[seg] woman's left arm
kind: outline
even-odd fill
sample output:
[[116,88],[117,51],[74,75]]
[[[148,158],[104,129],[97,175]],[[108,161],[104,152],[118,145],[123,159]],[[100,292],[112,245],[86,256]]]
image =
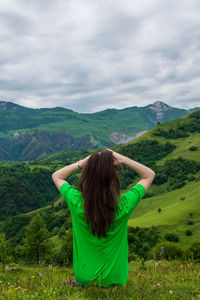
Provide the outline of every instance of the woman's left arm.
[[81,160],[64,167],[59,170],[58,170],[52,174],[52,179],[54,183],[60,192],[60,188],[62,184],[67,183],[67,181],[65,180],[71,173],[80,169],[86,164],[90,156],[87,156],[87,157]]

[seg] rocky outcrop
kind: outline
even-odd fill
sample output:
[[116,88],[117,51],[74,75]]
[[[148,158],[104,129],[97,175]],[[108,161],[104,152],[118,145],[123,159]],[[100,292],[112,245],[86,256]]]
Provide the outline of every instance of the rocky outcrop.
[[146,130],[145,130],[138,132],[135,136],[131,136],[121,132],[112,132],[110,135],[110,139],[116,144],[122,144],[127,143],[133,140],[144,133],[148,131]]

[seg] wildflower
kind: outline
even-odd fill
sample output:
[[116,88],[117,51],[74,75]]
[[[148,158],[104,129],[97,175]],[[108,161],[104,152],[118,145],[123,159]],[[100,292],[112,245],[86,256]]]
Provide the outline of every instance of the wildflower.
[[44,293],[46,293],[46,290],[44,290]]
[[65,281],[62,283],[66,285],[67,284],[75,286],[79,286],[77,283],[70,279],[71,280]]
[[173,293],[173,291],[170,290],[169,293],[171,296]]
[[0,285],[2,282],[3,281],[0,281]]
[[22,288],[19,286],[18,289],[19,290]]
[[159,282],[158,284],[157,282],[154,286],[155,288],[160,286]]

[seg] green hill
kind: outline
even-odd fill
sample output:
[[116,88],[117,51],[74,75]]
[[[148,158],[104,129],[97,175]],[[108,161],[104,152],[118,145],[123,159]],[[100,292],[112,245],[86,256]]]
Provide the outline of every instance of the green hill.
[[[132,218],[129,222],[129,226],[150,227],[153,225],[159,229],[163,238],[166,233],[173,233],[178,235],[180,246],[185,247],[191,240],[199,238],[200,218],[199,203],[200,197],[200,110],[188,115],[156,126],[144,134],[128,144],[118,145],[112,147],[117,151],[151,167],[157,173],[153,183],[148,190],[144,198],[140,203],[134,212]],[[2,163],[0,175],[1,186],[0,209],[1,216],[5,217],[3,222],[1,218],[0,226],[14,245],[21,243],[25,228],[33,215],[39,211],[51,233],[51,239],[59,244],[66,230],[71,227],[71,222],[69,212],[63,200],[55,190],[50,175],[55,170],[80,159],[95,150],[80,150],[78,151],[64,151],[56,153],[46,158],[28,163]],[[124,167],[119,169],[123,192],[138,182],[139,178],[136,173],[128,168]],[[77,186],[80,174],[80,172],[76,172],[68,179],[71,184]],[[42,196],[48,189],[48,196],[45,200]],[[186,230],[190,231],[192,235],[186,235]],[[23,203],[17,202],[17,199],[23,199]],[[42,172],[43,176],[40,181],[40,172]],[[37,206],[31,208],[30,203]],[[160,214],[158,211],[159,207],[161,210]],[[22,184],[18,186],[17,182]]]
[[[134,211],[131,219],[129,220],[128,225],[135,227],[137,226],[142,227],[148,227],[155,226],[159,228],[163,236],[167,233],[174,233],[179,237],[180,241],[180,245],[186,247],[191,240],[199,239],[200,235],[200,186],[199,181],[190,183],[179,189],[165,193],[160,194],[156,196],[146,199],[141,200],[139,204]],[[192,236],[188,236],[184,233],[188,230],[192,231]],[[158,211],[159,207],[161,210],[160,214]]]
[[27,161],[44,158],[53,153],[64,150],[92,149],[95,148],[129,142],[139,135],[147,131],[156,125],[158,121],[162,123],[187,114],[194,110],[198,110],[195,108],[190,110],[174,108],[160,101],[154,103],[143,107],[136,106],[120,110],[114,109],[109,109],[95,113],[88,114],[78,113],[71,110],[60,107],[51,108],[35,109],[28,108],[9,102],[0,101],[0,160],[8,160]]

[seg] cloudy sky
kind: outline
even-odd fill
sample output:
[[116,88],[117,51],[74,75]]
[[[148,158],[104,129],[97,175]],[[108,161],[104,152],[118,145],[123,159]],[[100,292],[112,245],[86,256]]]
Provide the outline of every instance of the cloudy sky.
[[160,100],[174,107],[189,108],[200,106],[200,0],[143,0],[137,1],[127,0],[6,0],[0,0],[0,100],[9,101],[33,108],[62,106],[81,112],[93,112],[113,107],[120,108],[135,106],[144,106],[154,102]]

